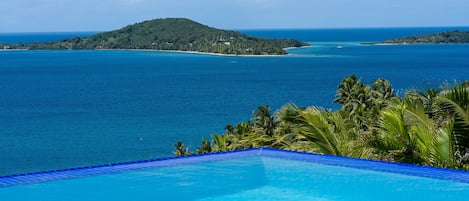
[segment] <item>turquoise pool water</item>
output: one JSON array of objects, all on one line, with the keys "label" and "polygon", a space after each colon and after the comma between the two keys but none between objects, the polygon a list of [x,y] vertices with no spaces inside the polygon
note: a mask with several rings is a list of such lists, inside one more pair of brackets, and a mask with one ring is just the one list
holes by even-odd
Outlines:
[{"label": "turquoise pool water", "polygon": [[[445,175],[446,170],[400,165],[386,164],[368,161],[311,155],[304,155],[265,150],[269,154],[258,154],[262,151],[255,150],[233,156],[229,154],[219,156],[211,162],[210,156],[204,156],[198,161],[183,162],[190,159],[179,159],[179,165],[170,165],[172,160],[164,161],[165,165],[148,169],[63,180],[24,185],[18,185],[0,188],[0,199],[4,201],[26,201],[30,200],[41,201],[56,201],[111,200],[121,201],[160,200],[300,200],[451,200],[467,200],[469,193],[469,183],[370,170],[374,167],[385,166],[398,171],[409,169],[415,173],[434,171],[436,177]],[[326,165],[332,162],[351,165],[355,164],[363,168],[355,168],[333,165]],[[455,172],[464,176],[469,173]],[[454,170],[447,173],[454,174]],[[326,164],[320,163],[324,160]]]}]

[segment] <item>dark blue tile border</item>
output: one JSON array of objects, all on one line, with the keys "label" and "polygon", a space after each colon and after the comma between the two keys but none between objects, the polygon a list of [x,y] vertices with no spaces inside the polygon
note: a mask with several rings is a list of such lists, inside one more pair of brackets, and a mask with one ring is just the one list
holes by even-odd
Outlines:
[{"label": "dark blue tile border", "polygon": [[240,158],[258,156],[259,149],[251,149],[247,150],[243,150],[227,152],[222,152],[207,154],[194,155],[182,157],[175,157],[129,162],[111,164],[76,168],[29,173],[4,176],[0,176],[0,187],[5,187],[17,185],[30,184],[53,181],[58,180],[78,178],[107,174],[124,172],[156,168],[160,167],[173,166],[205,162]]},{"label": "dark blue tile border", "polygon": [[405,164],[376,161],[333,156],[282,150],[269,148],[258,148],[236,151],[215,153],[182,157],[167,158],[130,162],[112,164],[68,169],[4,176],[0,177],[0,187],[5,187],[17,185],[29,184],[59,180],[85,177],[98,175],[148,169],[154,168],[180,165],[239,158],[260,156],[267,157],[316,163],[327,165],[341,166],[368,170],[389,172],[409,175],[456,181],[460,182],[469,183],[469,172],[463,171]]}]

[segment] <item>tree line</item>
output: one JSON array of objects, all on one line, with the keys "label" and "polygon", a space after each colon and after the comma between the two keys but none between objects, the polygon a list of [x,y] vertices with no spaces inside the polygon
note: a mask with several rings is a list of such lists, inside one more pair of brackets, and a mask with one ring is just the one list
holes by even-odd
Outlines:
[{"label": "tree line", "polygon": [[389,40],[386,40],[385,43],[397,43],[420,44],[452,44],[465,43],[469,43],[469,31],[460,31],[456,30],[454,31],[447,31],[439,33],[431,34],[425,34],[412,36],[401,38]]},{"label": "tree line", "polygon": [[389,81],[384,79],[378,79],[369,84],[364,83],[353,74],[344,78],[339,84],[334,102],[340,104],[341,108],[336,111],[315,106],[307,107],[300,107],[293,104],[287,104],[274,113],[268,105],[260,106],[254,111],[251,119],[236,125],[226,125],[224,134],[213,134],[209,140],[204,138],[194,152],[190,150],[180,141],[175,144],[175,154],[179,156],[263,147],[268,147],[341,156],[408,163],[448,168],[469,169],[469,85],[465,83],[447,87],[441,90],[431,89],[426,91],[410,90],[401,97],[396,95]]}]

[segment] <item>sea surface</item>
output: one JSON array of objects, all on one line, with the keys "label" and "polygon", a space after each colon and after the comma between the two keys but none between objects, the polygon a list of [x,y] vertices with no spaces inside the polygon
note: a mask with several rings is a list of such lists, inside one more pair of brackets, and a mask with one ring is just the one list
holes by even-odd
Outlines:
[{"label": "sea surface", "polygon": [[[469,80],[469,45],[363,45],[359,42],[375,42],[395,37],[457,29],[469,31],[469,27],[445,28],[340,29],[282,30],[240,30],[244,33],[269,38],[297,38],[311,43],[312,47],[291,49],[288,56],[266,57],[238,57],[144,51],[0,51],[0,175],[12,174],[172,156],[173,146],[178,140],[183,140],[193,151],[198,145],[202,136],[223,132],[225,125],[249,120],[256,106],[268,104],[275,110],[288,103],[294,103],[300,106],[309,106],[313,105],[336,109],[341,106],[332,103],[338,83],[347,75],[355,74],[368,83],[380,77],[388,79],[400,95],[411,89],[437,88],[446,82]],[[78,36],[86,37],[94,33],[0,33],[0,44],[51,41]]]}]

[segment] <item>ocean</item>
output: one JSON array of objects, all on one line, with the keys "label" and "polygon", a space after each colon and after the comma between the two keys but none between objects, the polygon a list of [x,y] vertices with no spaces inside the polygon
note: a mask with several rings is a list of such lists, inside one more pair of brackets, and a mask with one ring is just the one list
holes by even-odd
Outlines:
[{"label": "ocean", "polygon": [[[352,29],[272,30],[240,30],[247,34],[272,38],[297,38],[311,43],[311,47],[288,50],[289,56],[265,57],[237,57],[145,51],[0,51],[0,175],[6,175],[30,172],[173,156],[174,144],[180,139],[193,150],[198,146],[201,137],[223,132],[225,125],[249,120],[257,106],[269,104],[275,110],[288,103],[304,106],[313,105],[336,109],[340,106],[332,103],[339,82],[347,75],[355,74],[367,83],[381,77],[389,80],[400,95],[411,89],[438,88],[444,83],[469,80],[469,45],[363,45],[359,42],[374,42],[396,37],[456,29],[469,30],[469,26],[456,28],[408,28]],[[52,41],[77,36],[90,36],[91,32],[79,33],[0,33],[0,43],[11,43]]]}]

